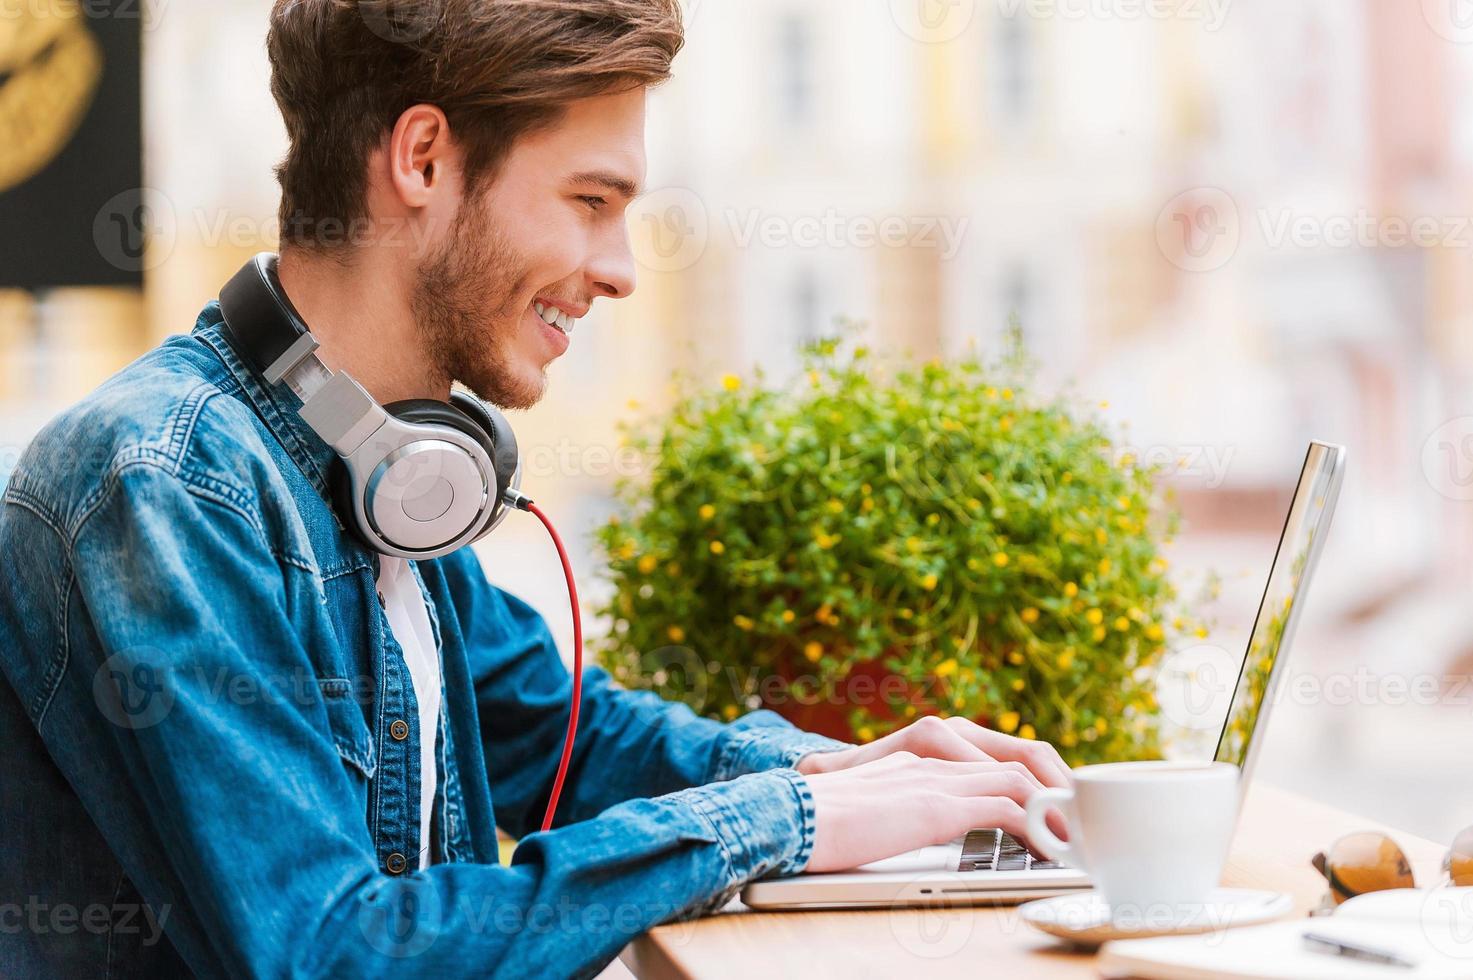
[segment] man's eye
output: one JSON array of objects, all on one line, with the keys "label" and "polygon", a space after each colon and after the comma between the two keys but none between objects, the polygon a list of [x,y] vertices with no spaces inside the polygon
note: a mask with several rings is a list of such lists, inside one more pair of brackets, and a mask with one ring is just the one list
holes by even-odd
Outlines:
[{"label": "man's eye", "polygon": [[589,206],[593,210],[598,210],[606,204],[606,199],[600,196],[594,196],[580,195],[578,199]]}]

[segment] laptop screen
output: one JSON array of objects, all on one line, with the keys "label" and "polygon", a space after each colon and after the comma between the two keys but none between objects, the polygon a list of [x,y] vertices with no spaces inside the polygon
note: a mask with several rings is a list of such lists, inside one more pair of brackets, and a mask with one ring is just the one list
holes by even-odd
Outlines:
[{"label": "laptop screen", "polygon": [[1323,544],[1340,486],[1344,449],[1317,442],[1311,444],[1279,542],[1215,754],[1215,760],[1233,763],[1246,771],[1265,698],[1269,690],[1279,656],[1290,641],[1313,567]]}]

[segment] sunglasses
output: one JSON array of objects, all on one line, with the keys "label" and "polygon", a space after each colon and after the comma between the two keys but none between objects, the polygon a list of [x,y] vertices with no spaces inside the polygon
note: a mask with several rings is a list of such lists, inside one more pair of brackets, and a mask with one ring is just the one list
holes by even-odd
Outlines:
[{"label": "sunglasses", "polygon": [[[1416,887],[1410,864],[1402,850],[1390,837],[1378,832],[1357,832],[1339,839],[1327,850],[1316,854],[1310,861],[1330,885],[1329,900],[1320,907],[1327,911],[1355,896],[1383,890]],[[1442,863],[1443,883],[1458,886],[1473,886],[1473,827],[1467,827],[1456,836]]]}]

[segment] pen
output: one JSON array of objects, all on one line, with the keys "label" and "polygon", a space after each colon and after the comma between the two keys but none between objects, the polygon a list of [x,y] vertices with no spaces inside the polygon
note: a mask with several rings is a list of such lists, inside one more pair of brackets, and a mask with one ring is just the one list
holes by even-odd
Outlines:
[{"label": "pen", "polygon": [[1315,933],[1305,933],[1303,939],[1306,947],[1317,952],[1402,968],[1415,968],[1417,963],[1391,951],[1347,941]]}]

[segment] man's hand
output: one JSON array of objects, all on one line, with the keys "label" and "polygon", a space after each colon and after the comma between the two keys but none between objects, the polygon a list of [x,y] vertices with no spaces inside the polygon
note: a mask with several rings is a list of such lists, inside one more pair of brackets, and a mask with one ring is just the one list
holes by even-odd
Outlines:
[{"label": "man's hand", "polygon": [[1069,769],[1053,746],[1045,742],[1020,738],[989,730],[965,718],[925,716],[908,726],[867,744],[832,752],[812,753],[803,757],[795,767],[805,776],[849,768],[899,752],[909,752],[919,757],[964,762],[1020,762],[1039,786],[1062,787],[1070,785]]},{"label": "man's hand", "polygon": [[1024,841],[1025,802],[1040,788],[1037,780],[1020,761],[956,761],[940,758],[923,758],[910,751],[897,750],[875,760],[806,777],[814,799],[816,824],[814,848],[806,872],[840,871],[923,846],[944,843],[978,827],[1000,827]]},{"label": "man's hand", "polygon": [[[1045,742],[1018,738],[984,728],[964,718],[928,716],[875,741],[847,749],[810,754],[799,760],[796,769],[807,777],[815,797],[818,825],[815,853],[808,870],[837,870],[934,843],[943,843],[978,827],[1000,827],[1024,842],[1022,806],[1041,788],[1069,786],[1069,769],[1053,746]],[[1045,822],[1060,839],[1068,840],[1068,829],[1059,811],[1050,810]],[[832,781],[848,772],[855,778]],[[835,860],[842,862],[832,867],[822,863]]]}]

